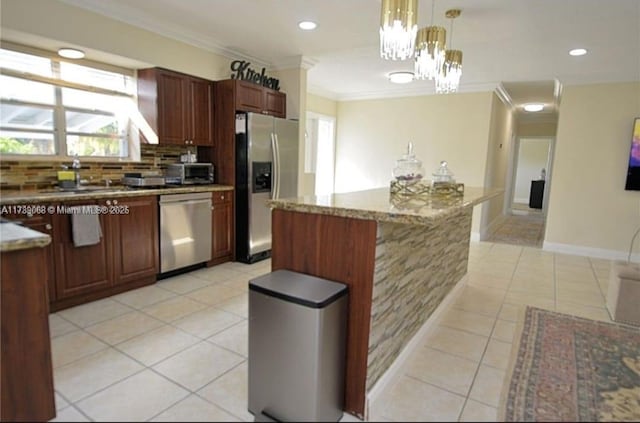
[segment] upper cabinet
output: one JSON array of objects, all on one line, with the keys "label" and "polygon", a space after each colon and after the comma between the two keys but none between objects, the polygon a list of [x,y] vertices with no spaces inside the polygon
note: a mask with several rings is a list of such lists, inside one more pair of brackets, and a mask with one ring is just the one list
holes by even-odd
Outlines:
[{"label": "upper cabinet", "polygon": [[203,79],[180,73],[159,68],[138,70],[138,102],[141,113],[158,136],[160,144],[213,146],[213,82]]},{"label": "upper cabinet", "polygon": [[239,111],[253,112],[260,113],[282,118],[286,118],[286,94],[251,82],[240,80],[227,80],[217,82],[234,86],[235,94],[235,109]]}]

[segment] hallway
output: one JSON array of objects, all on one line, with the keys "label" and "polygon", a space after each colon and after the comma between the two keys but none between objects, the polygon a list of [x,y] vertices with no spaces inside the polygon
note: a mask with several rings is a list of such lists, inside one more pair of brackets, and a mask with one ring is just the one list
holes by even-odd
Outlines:
[{"label": "hallway", "polygon": [[487,242],[500,243],[541,248],[543,244],[545,224],[545,219],[543,214],[539,211],[525,207],[521,211],[517,206],[521,204],[513,203],[515,213],[505,217],[503,221],[486,240]]}]

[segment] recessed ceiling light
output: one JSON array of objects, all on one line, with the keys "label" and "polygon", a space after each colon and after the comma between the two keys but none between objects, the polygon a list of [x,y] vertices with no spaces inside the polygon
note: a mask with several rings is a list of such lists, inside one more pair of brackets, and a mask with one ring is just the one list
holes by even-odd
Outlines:
[{"label": "recessed ceiling light", "polygon": [[58,50],[58,54],[63,57],[73,59],[80,59],[85,57],[85,53],[82,51],[77,49],[71,48],[61,48]]},{"label": "recessed ceiling light", "polygon": [[303,29],[304,30],[312,30],[316,28],[317,26],[318,25],[314,22],[310,21],[303,21],[298,24],[299,28]]},{"label": "recessed ceiling light", "polygon": [[587,54],[587,50],[583,48],[577,48],[569,51],[569,54],[572,56],[581,56]]},{"label": "recessed ceiling light", "polygon": [[530,104],[526,104],[524,107],[525,110],[529,112],[538,112],[543,110],[545,105],[537,103],[532,103]]},{"label": "recessed ceiling light", "polygon": [[414,77],[414,73],[412,72],[393,72],[388,75],[389,80],[393,83],[403,84],[406,83],[413,81]]}]

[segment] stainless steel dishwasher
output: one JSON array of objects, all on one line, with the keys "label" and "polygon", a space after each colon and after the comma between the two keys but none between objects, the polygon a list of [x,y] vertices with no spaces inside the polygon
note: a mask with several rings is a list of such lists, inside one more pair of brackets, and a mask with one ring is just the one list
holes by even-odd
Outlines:
[{"label": "stainless steel dishwasher", "polygon": [[161,195],[159,203],[160,213],[160,251],[161,273],[163,273],[211,260],[212,225],[212,193],[196,193]]}]

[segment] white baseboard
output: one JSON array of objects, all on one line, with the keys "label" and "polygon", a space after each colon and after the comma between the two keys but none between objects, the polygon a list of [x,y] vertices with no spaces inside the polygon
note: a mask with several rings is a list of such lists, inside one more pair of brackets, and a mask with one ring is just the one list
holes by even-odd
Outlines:
[{"label": "white baseboard", "polygon": [[466,273],[452,289],[443,300],[436,308],[432,314],[418,331],[412,338],[384,374],[380,378],[373,387],[366,395],[365,410],[365,420],[369,421],[370,413],[370,408],[373,403],[379,400],[382,394],[386,389],[394,384],[402,375],[407,364],[408,359],[415,350],[419,347],[421,342],[424,338],[437,324],[441,318],[443,313],[458,295],[462,288],[466,284],[467,276]]},{"label": "white baseboard", "polygon": [[[543,250],[553,252],[598,258],[613,260],[627,260],[628,252],[580,246],[576,245],[556,243],[553,243],[545,241],[543,244]],[[640,253],[631,254],[631,261],[636,262],[640,261]]]},{"label": "white baseboard", "polygon": [[514,198],[513,203],[517,203],[524,204],[528,205],[529,203],[529,198],[524,198],[524,197],[522,198]]}]

